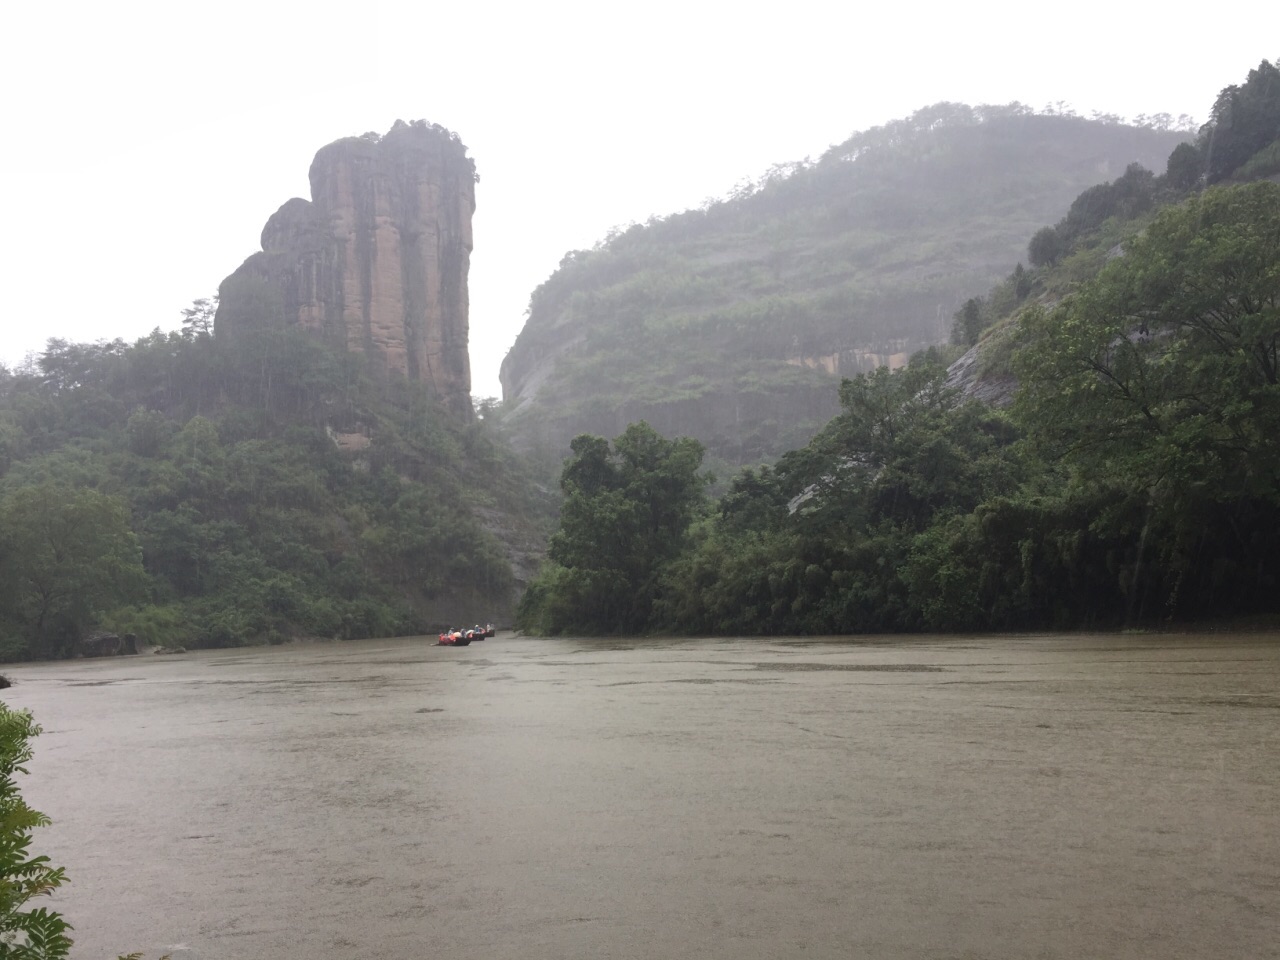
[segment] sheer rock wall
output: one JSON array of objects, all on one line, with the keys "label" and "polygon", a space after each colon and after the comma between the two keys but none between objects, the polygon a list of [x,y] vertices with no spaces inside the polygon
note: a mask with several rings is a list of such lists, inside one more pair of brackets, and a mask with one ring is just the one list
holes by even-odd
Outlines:
[{"label": "sheer rock wall", "polygon": [[293,197],[274,213],[262,231],[262,248],[222,283],[214,330],[220,335],[269,326],[297,326],[314,331],[344,348],[365,353],[381,374],[425,381],[458,415],[471,416],[468,340],[468,270],[473,243],[471,221],[475,206],[475,168],[458,136],[436,125],[398,122],[387,134],[345,138],[318,150],[310,169],[311,201]]}]

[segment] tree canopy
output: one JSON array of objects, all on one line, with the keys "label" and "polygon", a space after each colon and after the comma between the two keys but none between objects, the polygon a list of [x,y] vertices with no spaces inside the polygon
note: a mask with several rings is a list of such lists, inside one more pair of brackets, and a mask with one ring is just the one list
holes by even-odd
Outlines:
[{"label": "tree canopy", "polygon": [[1225,87],[1219,94],[1213,106],[1209,119],[1201,129],[1197,144],[1204,161],[1204,168],[1210,183],[1217,183],[1230,176],[1242,167],[1258,152],[1280,138],[1280,67],[1265,60],[1248,74],[1244,83]]},{"label": "tree canopy", "polygon": [[550,539],[547,566],[524,596],[518,613],[521,625],[548,633],[580,632],[607,633],[642,630],[649,623],[662,572],[683,548],[690,522],[703,510],[705,481],[698,473],[703,453],[701,445],[687,437],[668,441],[643,422],[631,425],[611,444],[602,438],[585,435],[576,437],[560,478],[564,497],[559,528]]},{"label": "tree canopy", "polygon": [[145,644],[221,646],[304,637],[366,637],[422,632],[452,618],[499,617],[513,608],[514,577],[507,549],[497,535],[537,543],[552,508],[489,421],[459,422],[418,384],[369,376],[359,355],[336,353],[303,331],[273,330],[230,340],[209,335],[197,321],[209,306],[196,303],[182,332],[91,345],[52,340],[33,368],[0,376],[0,620],[7,640],[0,657],[67,656],[92,629],[135,633]]},{"label": "tree canopy", "polygon": [[123,501],[91,489],[77,489],[46,482],[12,489],[0,499],[0,621],[4,626],[9,655],[22,651],[38,656],[63,656],[73,651],[77,642],[105,611],[145,596],[145,578],[139,541],[130,528],[127,506]]},{"label": "tree canopy", "polygon": [[50,824],[49,817],[27,805],[16,781],[16,774],[26,773],[25,765],[33,756],[31,740],[42,732],[29,711],[13,709],[0,702],[0,957],[18,960],[66,960],[73,942],[69,936],[70,926],[60,914],[43,907],[32,908],[28,905],[36,897],[53,893],[67,881],[64,868],[52,866],[48,856],[31,854],[32,829]]}]

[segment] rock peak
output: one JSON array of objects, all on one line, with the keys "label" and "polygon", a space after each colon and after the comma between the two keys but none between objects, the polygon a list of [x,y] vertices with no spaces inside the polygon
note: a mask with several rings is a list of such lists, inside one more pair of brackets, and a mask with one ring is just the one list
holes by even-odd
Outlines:
[{"label": "rock peak", "polygon": [[222,282],[215,331],[232,336],[242,330],[293,325],[314,331],[342,347],[367,354],[375,371],[428,383],[454,412],[471,416],[468,344],[468,277],[475,203],[475,168],[457,134],[425,121],[397,121],[390,131],[340,139],[318,150],[310,169],[311,199],[290,198],[269,218],[261,234],[262,249]]}]

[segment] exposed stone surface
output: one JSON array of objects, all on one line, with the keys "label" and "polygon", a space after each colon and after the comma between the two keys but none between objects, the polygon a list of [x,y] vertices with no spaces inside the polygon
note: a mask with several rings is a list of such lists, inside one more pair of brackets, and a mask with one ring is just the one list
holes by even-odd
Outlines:
[{"label": "exposed stone surface", "polygon": [[135,654],[139,652],[138,638],[133,634],[127,633],[122,636],[114,633],[103,631],[98,631],[81,640],[80,649],[81,656],[92,657],[114,656],[128,654]]},{"label": "exposed stone surface", "polygon": [[398,122],[384,137],[371,134],[339,140],[319,150],[310,169],[311,200],[291,198],[273,214],[262,231],[262,251],[249,257],[221,286],[215,329],[219,334],[269,326],[294,325],[313,330],[347,349],[366,353],[380,372],[427,382],[459,416],[471,416],[468,344],[468,277],[475,198],[475,167],[456,135],[434,124]]},{"label": "exposed stone surface", "polygon": [[948,367],[946,386],[958,389],[964,398],[978,400],[995,407],[1005,407],[1011,404],[1018,385],[1016,379],[1008,375],[982,375],[979,361],[983,345],[980,341]]},{"label": "exposed stone surface", "polygon": [[368,450],[372,445],[372,438],[368,429],[355,432],[339,432],[328,426],[326,432],[330,438],[339,449],[346,453],[358,453]]}]

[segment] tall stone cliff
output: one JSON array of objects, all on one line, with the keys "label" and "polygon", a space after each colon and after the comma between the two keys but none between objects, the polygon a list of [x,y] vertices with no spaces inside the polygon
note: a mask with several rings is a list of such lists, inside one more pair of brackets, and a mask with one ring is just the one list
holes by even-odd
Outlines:
[{"label": "tall stone cliff", "polygon": [[269,326],[295,326],[313,330],[335,344],[368,355],[375,370],[428,383],[450,409],[467,418],[471,415],[468,343],[468,277],[475,198],[475,168],[456,134],[422,121],[399,122],[385,135],[367,134],[330,143],[317,153],[310,169],[311,200],[292,198],[270,217],[261,235],[262,248],[222,282],[214,330],[220,335]]}]

